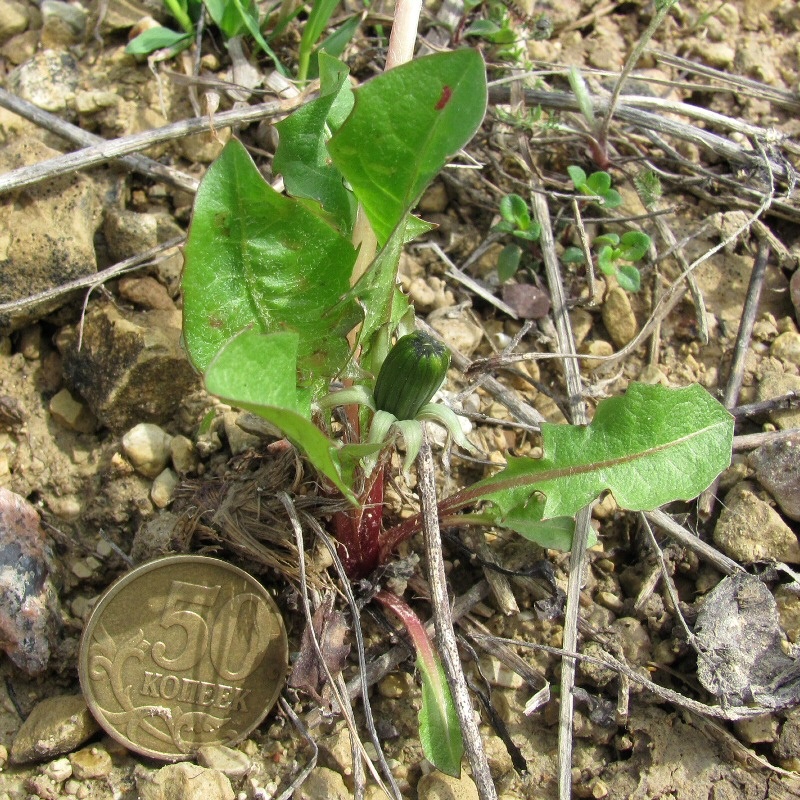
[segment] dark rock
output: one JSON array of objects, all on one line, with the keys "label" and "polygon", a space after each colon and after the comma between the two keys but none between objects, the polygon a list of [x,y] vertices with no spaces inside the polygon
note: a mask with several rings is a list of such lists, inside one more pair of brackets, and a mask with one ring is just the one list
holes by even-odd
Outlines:
[{"label": "dark rock", "polygon": [[114,432],[120,433],[140,422],[164,422],[172,416],[185,396],[198,387],[199,381],[180,345],[181,312],[155,310],[144,312],[122,311],[111,305],[99,305],[90,309],[84,320],[82,344],[78,349],[78,328],[65,328],[55,342],[63,355],[66,384],[84,398],[97,418]]},{"label": "dark rock", "polygon": [[796,434],[766,443],[752,453],[749,458],[749,463],[755,470],[759,483],[770,492],[787,516],[795,520],[800,520],[800,436]]}]

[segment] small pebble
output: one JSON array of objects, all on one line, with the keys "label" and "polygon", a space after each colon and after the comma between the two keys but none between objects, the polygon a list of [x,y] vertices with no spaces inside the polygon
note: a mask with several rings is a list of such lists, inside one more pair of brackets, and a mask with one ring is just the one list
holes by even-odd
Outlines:
[{"label": "small pebble", "polygon": [[325,767],[316,767],[309,775],[305,782],[296,790],[293,796],[294,800],[349,800],[352,796],[347,788],[341,775]]},{"label": "small pebble", "polygon": [[68,779],[63,788],[64,793],[69,796],[76,796],[78,792],[82,785],[80,782],[74,779]]},{"label": "small pebble", "polygon": [[618,596],[611,592],[601,591],[596,594],[595,599],[597,603],[611,611],[618,614],[624,610],[624,604]]},{"label": "small pebble", "polygon": [[139,473],[149,478],[156,478],[166,467],[170,457],[170,443],[172,437],[155,424],[149,423],[140,423],[128,431],[122,438],[123,451],[130,462]]},{"label": "small pebble", "polygon": [[261,440],[256,436],[245,431],[238,424],[239,412],[233,411],[226,411],[223,415],[224,428],[230,451],[233,456],[259,446]]},{"label": "small pebble", "polygon": [[153,309],[170,310],[175,308],[175,304],[169,295],[166,288],[154,278],[149,276],[137,278],[130,277],[121,279],[119,285],[120,295],[130,302],[147,309]]},{"label": "small pebble", "polygon": [[193,443],[188,437],[181,435],[177,435],[170,441],[170,454],[173,467],[178,474],[194,473],[197,469],[198,463],[198,457]]},{"label": "small pebble", "polygon": [[483,332],[482,328],[466,319],[440,317],[431,321],[431,326],[439,333],[449,346],[465,356],[470,357],[478,347],[483,337]]},{"label": "small pebble", "polygon": [[57,783],[65,781],[71,777],[73,773],[72,766],[68,758],[64,757],[55,760],[46,765],[44,772],[45,775]]},{"label": "small pebble", "polygon": [[600,358],[587,358],[581,359],[581,367],[585,370],[592,370],[602,365],[603,361],[599,359],[613,355],[614,351],[614,347],[610,342],[600,339],[585,341],[580,350],[583,355],[596,356]]},{"label": "small pebble", "polygon": [[480,659],[480,664],[481,672],[489,683],[494,686],[505,688],[514,689],[519,688],[524,685],[524,681],[520,676],[497,659],[491,656],[485,656]]},{"label": "small pebble", "polygon": [[779,360],[796,366],[800,366],[800,334],[793,331],[788,331],[778,335],[772,343],[770,347],[770,355]]},{"label": "small pebble", "polygon": [[81,780],[100,778],[107,776],[111,771],[113,765],[111,757],[103,748],[92,746],[80,750],[69,755],[69,760],[72,766],[72,770],[76,779]]},{"label": "small pebble", "polygon": [[743,480],[725,496],[721,513],[713,533],[714,543],[727,555],[745,565],[760,561],[782,561],[792,563],[800,563],[800,548],[797,537],[778,512],[756,494],[754,484]]},{"label": "small pebble", "polygon": [[178,476],[172,469],[166,468],[157,476],[153,482],[150,493],[151,499],[156,507],[161,508],[165,508],[172,500],[173,493],[178,483]]},{"label": "small pebble", "polygon": [[235,795],[229,779],[219,771],[206,768],[186,762],[168,765],[154,772],[146,769],[140,765],[135,771],[137,793],[139,800],[172,800],[173,798],[183,800],[234,800]]},{"label": "small pebble", "polygon": [[627,344],[635,337],[639,330],[637,321],[632,309],[628,293],[618,286],[611,289],[608,293],[602,308],[602,318],[612,340],[617,347],[622,347]]},{"label": "small pebble", "polygon": [[777,740],[779,724],[778,720],[773,714],[765,714],[760,716],[734,722],[734,727],[738,736],[747,744],[757,744],[770,743]]},{"label": "small pebble", "polygon": [[11,761],[16,764],[45,760],[61,754],[70,752],[96,733],[99,727],[89,711],[84,698],[80,695],[65,695],[46,699],[37,704],[24,722],[14,738],[11,751]]},{"label": "small pebble", "polygon": [[471,778],[463,771],[460,778],[454,778],[438,771],[433,771],[422,778],[417,785],[417,792],[418,800],[478,800],[479,796],[475,785]]},{"label": "small pebble", "polygon": [[408,683],[403,674],[397,673],[391,673],[379,681],[377,688],[379,694],[383,697],[391,699],[396,699],[405,696],[408,692]]},{"label": "small pebble", "polygon": [[197,761],[201,766],[217,770],[233,780],[237,780],[247,775],[253,767],[248,755],[239,750],[222,745],[208,745],[200,748],[197,752]]},{"label": "small pebble", "polygon": [[43,672],[48,664],[61,622],[56,590],[49,577],[52,558],[46,535],[40,523],[38,512],[26,499],[4,488],[0,488],[0,593],[0,651],[4,651],[17,667],[32,675]]},{"label": "small pebble", "polygon": [[51,398],[49,406],[50,413],[54,420],[63,428],[81,433],[93,433],[97,428],[97,420],[86,405],[77,401],[65,387]]}]

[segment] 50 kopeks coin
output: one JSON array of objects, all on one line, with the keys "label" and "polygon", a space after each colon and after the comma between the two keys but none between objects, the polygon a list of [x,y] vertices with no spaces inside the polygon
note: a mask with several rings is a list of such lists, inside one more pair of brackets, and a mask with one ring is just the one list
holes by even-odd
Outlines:
[{"label": "50 kopeks coin", "polygon": [[138,567],[112,584],[97,604],[82,634],[79,659],[81,689],[94,716],[108,734],[138,754],[172,761],[191,757],[199,747],[209,744],[233,744],[245,738],[261,722],[277,700],[285,681],[288,659],[288,645],[283,619],[271,596],[251,575],[223,561],[203,556],[179,555],[159,559]]}]

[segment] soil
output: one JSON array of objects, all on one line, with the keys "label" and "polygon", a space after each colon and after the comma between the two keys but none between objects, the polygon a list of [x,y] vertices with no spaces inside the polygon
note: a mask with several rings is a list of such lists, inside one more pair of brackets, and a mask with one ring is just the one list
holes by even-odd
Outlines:
[{"label": "soil", "polygon": [[[40,553],[58,599],[47,598],[42,631],[27,641],[13,619],[4,571],[0,669],[0,798],[136,798],[160,766],[96,734],[86,745],[112,757],[96,774],[51,758],[43,763],[4,764],[22,722],[44,698],[78,694],[77,649],[82,628],[104,588],[133,565],[165,552],[211,552],[247,568],[266,584],[284,611],[292,653],[299,649],[304,622],[297,595],[298,573],[290,531],[257,515],[281,514],[261,501],[272,489],[297,487],[297,460],[202,390],[179,351],[181,257],[174,249],[85,296],[85,289],[11,313],[6,304],[139,255],[187,230],[192,193],[117,166],[105,166],[0,197],[10,228],[1,234],[0,485],[30,502],[41,514],[48,547]],[[705,336],[696,302],[688,293],[627,356],[608,365],[584,360],[581,369],[590,412],[602,398],[621,394],[632,380],[682,387],[695,382],[722,397],[754,265],[766,242],[771,250],[735,406],[800,389],[800,335],[790,282],[800,259],[800,207],[793,182],[773,173],[774,201],[757,222],[752,217],[769,190],[770,176],[691,141],[617,120],[609,132],[609,170],[625,201],[612,215],[581,205],[587,237],[639,227],[651,234],[659,258],[642,261],[642,291],[629,295],[600,275],[592,292],[583,265],[564,265],[563,278],[577,347],[591,356],[611,355],[644,328],[659,298],[693,260],[708,255],[694,275],[705,309]],[[523,324],[471,290],[429,244],[433,242],[494,297],[536,317],[518,352],[557,350],[552,322],[540,312],[545,283],[537,247],[524,254],[521,269],[503,291],[497,273],[498,253],[509,241],[490,232],[504,194],[545,191],[559,251],[581,242],[573,218],[567,165],[598,169],[582,115],[546,107],[517,110],[495,99],[468,153],[482,169],[447,169],[424,195],[419,212],[440,227],[403,257],[401,278],[419,313],[461,354],[472,360],[503,350]],[[766,708],[762,717],[742,722],[711,721],[587,661],[578,668],[572,782],[574,796],[600,798],[800,798],[800,698]],[[677,109],[661,111],[664,117],[720,134],[750,155],[765,152],[791,177],[797,164],[800,102],[800,9],[793,0],[684,1],[671,10],[625,91],[711,110],[733,122],[700,121]],[[4,88],[107,140],[194,116],[192,106],[214,85],[192,83],[194,49],[151,68],[123,52],[131,27],[145,15],[163,13],[146,2],[46,3],[0,0],[0,65]],[[698,657],[681,626],[650,542],[634,515],[620,512],[609,495],[592,511],[599,542],[590,552],[581,599],[581,652],[611,651],[653,682],[703,703],[718,702],[698,681]],[[568,92],[567,67],[580,66],[593,96],[607,96],[629,52],[651,21],[651,3],[554,2],[482,4],[472,15],[505,17],[519,38],[516,53],[471,36],[461,40],[484,50],[493,79],[534,70],[527,87]],[[794,660],[800,632],[800,601],[794,576],[773,562],[796,564],[798,516],[790,501],[800,479],[800,461],[791,447],[779,474],[748,459],[744,446],[718,484],[714,508],[701,514],[694,503],[670,511],[761,579],[776,600],[768,609],[784,654]],[[489,655],[462,651],[465,670],[486,696],[520,754],[512,754],[484,706],[480,724],[498,792],[504,798],[556,798],[560,656],[519,646],[512,650],[551,685],[551,698],[530,714],[523,712],[537,688]],[[493,636],[560,647],[564,606],[551,598],[566,587],[569,556],[500,534],[462,533],[446,543],[453,592],[460,596],[484,578],[476,551],[512,571],[543,562],[542,577],[514,576],[511,608],[490,594],[470,615]],[[416,725],[421,693],[409,659],[379,682],[370,699],[382,743],[404,797],[439,797],[419,781],[430,769],[422,757]],[[311,758],[312,750],[283,712],[275,712],[239,749],[247,758],[249,774],[232,773],[233,792],[248,798],[278,796]],[[472,439],[488,456],[485,464],[451,456],[440,480],[447,492],[503,463],[507,454],[535,454],[540,442],[482,387],[468,394]],[[689,626],[724,575],[717,567],[655,531]],[[349,742],[341,719],[332,714],[309,732],[321,751],[306,797],[331,796],[354,781]],[[545,359],[497,374],[548,421],[565,422],[566,390],[559,362]],[[8,169],[70,149],[60,137],[3,109],[0,115],[3,166]],[[382,69],[388,10],[373,5],[344,56],[359,81]],[[221,132],[154,146],[146,154],[199,179],[228,134]],[[139,467],[121,438],[139,422],[157,422],[172,447],[157,471]],[[237,131],[269,178],[276,134],[267,121]],[[797,410],[772,411],[739,420],[737,435],[800,428]],[[647,166],[660,174],[664,194],[656,203],[666,234],[637,198],[631,178]],[[233,81],[228,54],[214,30],[202,39],[202,74]],[[368,660],[394,646],[384,624],[365,612],[363,619]],[[394,514],[408,516],[416,503],[413,485],[387,489]],[[277,55],[294,65],[302,23],[297,20],[277,42]],[[207,519],[231,490],[242,491],[236,513],[210,524]],[[309,551],[317,590],[332,587],[323,553]],[[422,542],[412,540],[400,553],[419,579]],[[306,721],[316,704],[301,692],[288,695],[294,711]],[[472,380],[452,369],[446,390],[463,392]],[[272,66],[256,52],[249,55],[261,82]],[[238,99],[221,90],[213,95],[224,111]],[[535,37],[543,18],[553,26],[550,39]],[[253,547],[252,538],[269,541],[269,556]],[[34,675],[34,655],[48,661],[47,669]],[[432,34],[433,5],[420,33]],[[356,675],[353,653],[343,676]],[[770,132],[760,140],[747,125]]]}]

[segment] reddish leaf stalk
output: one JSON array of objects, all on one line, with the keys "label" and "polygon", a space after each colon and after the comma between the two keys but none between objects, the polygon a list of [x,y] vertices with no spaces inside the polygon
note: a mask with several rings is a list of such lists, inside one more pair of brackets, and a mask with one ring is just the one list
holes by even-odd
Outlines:
[{"label": "reddish leaf stalk", "polygon": [[395,594],[383,590],[374,595],[374,599],[382,604],[398,617],[410,635],[423,668],[431,675],[435,675],[437,668],[437,658],[434,652],[433,647],[423,624],[408,604]]},{"label": "reddish leaf stalk", "polygon": [[379,565],[380,536],[382,527],[384,484],[384,469],[381,465],[371,476],[372,482],[358,508],[337,512],[332,519],[333,532],[337,541],[339,554],[347,574],[353,581],[367,577]]}]

